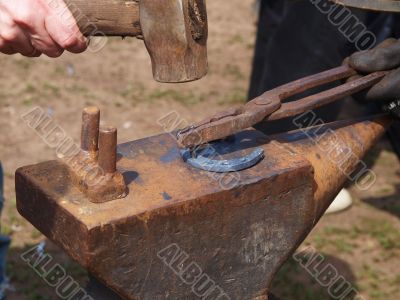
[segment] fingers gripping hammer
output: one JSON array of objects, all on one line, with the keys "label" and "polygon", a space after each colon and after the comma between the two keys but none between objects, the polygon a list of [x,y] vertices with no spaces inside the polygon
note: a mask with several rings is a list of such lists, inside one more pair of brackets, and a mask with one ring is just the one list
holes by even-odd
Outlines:
[{"label": "fingers gripping hammer", "polygon": [[131,36],[143,39],[151,58],[154,79],[161,82],[184,82],[197,80],[206,75],[208,67],[207,62],[207,48],[208,26],[205,0],[99,0],[95,1],[79,0],[64,0],[74,16],[82,33],[86,36]]}]

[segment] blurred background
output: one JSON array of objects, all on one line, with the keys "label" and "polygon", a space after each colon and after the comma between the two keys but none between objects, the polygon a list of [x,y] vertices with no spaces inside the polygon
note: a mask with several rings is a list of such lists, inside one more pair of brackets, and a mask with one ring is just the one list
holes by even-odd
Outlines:
[{"label": "blurred background", "polygon": [[[70,136],[79,141],[81,111],[84,106],[93,105],[100,107],[102,114],[102,120],[118,127],[120,143],[160,133],[162,129],[157,123],[158,119],[172,111],[176,111],[189,122],[198,121],[214,112],[243,104],[246,100],[256,31],[257,13],[252,0],[231,0],[228,4],[222,1],[208,1],[210,31],[209,44],[209,75],[201,81],[182,85],[170,85],[157,83],[152,79],[150,60],[141,40],[111,38],[100,52],[78,55],[66,54],[55,60],[43,57],[36,59],[26,59],[19,55],[11,57],[0,55],[0,156],[5,171],[5,192],[6,202],[1,221],[1,232],[12,237],[12,242],[7,269],[14,291],[10,292],[8,299],[23,300],[57,299],[54,289],[48,287],[40,277],[21,260],[20,254],[46,239],[16,212],[14,185],[14,172],[18,167],[56,158],[55,151],[45,144],[40,137],[21,120],[21,115],[38,106],[44,109]],[[350,186],[354,202],[353,207],[343,213],[325,216],[304,243],[314,247],[349,281],[361,292],[365,299],[400,299],[400,209],[399,192],[400,188],[399,163],[388,142],[383,139],[370,154],[366,161],[375,162],[373,169],[377,175],[377,181],[370,190],[362,192]],[[285,300],[307,300],[330,299],[326,289],[322,287],[303,269],[293,260],[289,260],[278,275],[273,285],[273,293]],[[46,251],[84,286],[87,273],[55,246],[46,240]]]}]

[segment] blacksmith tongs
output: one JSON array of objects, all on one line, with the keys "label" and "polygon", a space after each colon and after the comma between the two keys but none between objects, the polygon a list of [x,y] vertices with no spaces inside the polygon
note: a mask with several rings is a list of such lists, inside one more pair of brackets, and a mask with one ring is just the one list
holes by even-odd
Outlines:
[{"label": "blacksmith tongs", "polygon": [[313,109],[320,107],[361,91],[378,83],[387,73],[387,71],[375,72],[355,80],[343,84],[328,90],[291,102],[282,102],[286,99],[303,92],[316,87],[339,80],[347,79],[358,74],[349,65],[344,65],[339,67],[294,81],[271,90],[258,97],[239,108],[221,112],[196,124],[177,132],[177,140],[181,147],[192,149],[196,146],[227,137],[263,121],[270,121],[292,117]]}]

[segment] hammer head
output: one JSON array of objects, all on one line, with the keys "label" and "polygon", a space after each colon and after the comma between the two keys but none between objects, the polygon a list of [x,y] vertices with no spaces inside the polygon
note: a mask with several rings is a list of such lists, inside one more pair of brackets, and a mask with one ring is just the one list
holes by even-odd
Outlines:
[{"label": "hammer head", "polygon": [[140,0],[140,23],[144,40],[152,61],[153,74],[155,79],[160,82],[167,82],[172,83],[193,81],[201,78],[207,74],[208,67],[207,58],[207,48],[208,26],[205,0]]}]

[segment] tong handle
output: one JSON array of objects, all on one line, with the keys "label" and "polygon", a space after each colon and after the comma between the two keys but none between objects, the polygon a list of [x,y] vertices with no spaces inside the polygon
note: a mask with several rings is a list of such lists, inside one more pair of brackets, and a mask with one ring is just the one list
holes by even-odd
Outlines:
[{"label": "tong handle", "polygon": [[344,65],[325,71],[302,78],[283,85],[270,91],[274,94],[279,93],[281,101],[295,95],[316,87],[339,80],[348,78],[358,73],[348,65]]},{"label": "tong handle", "polygon": [[[307,111],[312,110],[336,101],[361,91],[378,83],[388,72],[386,71],[379,71],[381,72],[376,72],[346,83],[328,90],[303,98],[299,100],[285,103],[282,103],[281,108],[270,115],[265,120],[269,121],[281,119],[298,115]],[[337,78],[334,80],[347,78],[351,76],[351,72],[349,72],[350,75]],[[315,85],[311,82],[312,88],[320,85],[321,84]],[[325,84],[335,80],[324,81]],[[300,91],[308,90],[310,88],[305,88]],[[322,73],[316,74],[321,76],[324,74]],[[298,93],[290,94],[290,96],[297,94]],[[351,70],[351,67],[346,67]]]}]

